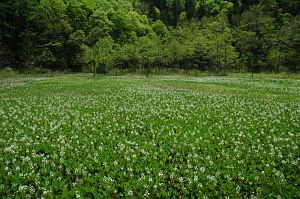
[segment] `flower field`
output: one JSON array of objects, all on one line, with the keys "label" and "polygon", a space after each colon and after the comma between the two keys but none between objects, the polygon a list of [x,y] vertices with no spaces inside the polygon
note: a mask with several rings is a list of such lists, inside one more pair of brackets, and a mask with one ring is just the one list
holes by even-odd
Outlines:
[{"label": "flower field", "polygon": [[147,79],[142,77],[99,77],[95,79],[73,75],[46,79],[39,79],[20,82],[1,82],[0,87],[0,197],[7,198],[168,198],[284,198],[300,198],[300,80],[273,80],[214,77],[195,78],[181,77],[152,77]]}]

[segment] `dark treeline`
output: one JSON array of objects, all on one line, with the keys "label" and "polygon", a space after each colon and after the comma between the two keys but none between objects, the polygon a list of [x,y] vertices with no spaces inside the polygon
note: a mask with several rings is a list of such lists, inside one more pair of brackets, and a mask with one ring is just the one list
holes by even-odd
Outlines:
[{"label": "dark treeline", "polygon": [[135,70],[144,69],[149,70],[164,68],[197,69],[218,74],[237,71],[259,72],[263,71],[278,72],[283,71],[296,72],[300,70],[300,1],[296,0],[233,0],[229,1],[215,0],[3,0],[0,4],[0,68],[10,67],[21,71],[28,70],[45,69],[67,71],[93,71],[100,66],[110,68]]}]

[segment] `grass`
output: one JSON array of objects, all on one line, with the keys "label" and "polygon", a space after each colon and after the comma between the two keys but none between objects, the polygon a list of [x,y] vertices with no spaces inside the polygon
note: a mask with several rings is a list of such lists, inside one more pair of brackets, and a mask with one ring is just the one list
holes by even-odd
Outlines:
[{"label": "grass", "polygon": [[140,76],[109,77],[103,76],[93,79],[88,76],[68,75],[48,78],[32,78],[21,81],[3,80],[0,85],[0,195],[6,198],[30,197],[37,198],[118,198],[122,197],[135,198],[165,198],[222,197],[285,198],[300,197],[299,188],[300,179],[299,168],[300,122],[299,118],[300,80],[257,78],[159,76],[147,78]]}]

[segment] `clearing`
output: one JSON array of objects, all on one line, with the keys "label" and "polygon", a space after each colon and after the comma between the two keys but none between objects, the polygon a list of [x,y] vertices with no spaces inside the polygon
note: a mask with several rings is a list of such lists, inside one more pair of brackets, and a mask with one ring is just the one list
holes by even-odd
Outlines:
[{"label": "clearing", "polygon": [[8,82],[3,81],[0,86],[0,194],[6,198],[25,197],[63,197],[67,198],[76,197],[99,198],[107,197],[166,198],[173,197],[178,198],[183,197],[188,198],[204,196],[211,197],[280,197],[284,198],[299,197],[300,118],[299,114],[300,80],[284,80],[218,77],[207,77],[199,78],[172,76],[146,78],[142,77],[101,77],[94,79],[77,75],[69,75],[45,79],[31,79],[26,81]]}]

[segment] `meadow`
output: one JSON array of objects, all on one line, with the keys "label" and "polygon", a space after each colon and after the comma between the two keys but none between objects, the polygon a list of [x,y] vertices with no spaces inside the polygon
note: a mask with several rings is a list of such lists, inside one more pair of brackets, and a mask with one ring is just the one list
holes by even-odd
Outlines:
[{"label": "meadow", "polygon": [[0,197],[9,198],[177,198],[300,198],[300,173],[300,80],[220,77],[194,77],[166,76],[145,78],[140,76],[110,77],[102,76],[95,79],[86,76],[68,75],[59,77],[43,78],[35,78],[19,81],[1,81],[0,86]]}]

